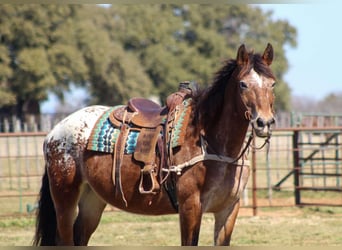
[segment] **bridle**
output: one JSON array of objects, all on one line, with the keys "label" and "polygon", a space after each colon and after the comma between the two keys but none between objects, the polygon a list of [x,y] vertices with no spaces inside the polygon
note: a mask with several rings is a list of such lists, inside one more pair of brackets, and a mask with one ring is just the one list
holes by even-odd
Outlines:
[{"label": "bridle", "polygon": [[[209,144],[207,139],[205,137],[204,133],[200,134],[201,149],[201,153],[187,161],[176,165],[172,165],[167,168],[162,168],[162,172],[167,172],[167,176],[171,172],[177,173],[177,175],[181,175],[183,169],[190,166],[194,165],[199,162],[206,161],[206,160],[213,161],[221,162],[238,166],[250,166],[250,162],[246,159],[250,148],[254,150],[262,150],[267,144],[267,154],[268,156],[270,141],[271,133],[269,133],[264,142],[260,147],[256,147],[252,145],[252,142],[255,138],[255,130],[253,127],[248,139],[240,153],[236,158],[234,158],[216,153],[208,153],[207,148],[210,148],[211,151],[215,152]],[[243,101],[241,97],[240,100],[242,102],[245,109],[244,114],[245,119],[251,124],[252,120],[252,115],[247,105]]]},{"label": "bridle", "polygon": [[169,168],[163,168],[162,171],[167,172],[174,172],[178,174],[176,175],[181,175],[183,169],[187,167],[191,166],[199,162],[208,160],[213,161],[222,162],[238,166],[250,166],[250,162],[246,159],[247,157],[246,153],[248,154],[250,148],[257,150],[262,150],[267,144],[267,152],[268,152],[271,134],[266,138],[264,143],[259,147],[253,147],[252,142],[255,138],[254,129],[253,129],[245,145],[238,156],[238,157],[234,158],[218,154],[208,153],[207,148],[212,148],[208,143],[204,135],[200,134],[201,146],[201,154],[198,155],[183,163],[178,164],[169,166]]},{"label": "bridle", "polygon": [[[187,167],[191,166],[199,162],[205,161],[207,160],[221,162],[234,165],[241,166],[249,166],[249,161],[245,158],[247,158],[246,153],[248,154],[249,148],[253,148],[253,150],[260,150],[267,145],[267,153],[269,148],[271,134],[270,131],[264,142],[260,147],[253,147],[252,142],[255,138],[255,129],[252,125],[252,131],[250,134],[248,139],[240,153],[236,158],[234,158],[216,153],[208,153],[207,148],[210,148],[211,152],[215,152],[208,142],[203,131],[200,133],[201,153],[193,157],[189,160],[179,164],[169,166],[168,168],[162,168],[162,171],[167,173],[167,175],[171,172],[177,173],[177,175],[181,175],[183,169]],[[240,92],[239,98],[238,98],[241,103],[240,108],[242,105],[242,114],[244,114],[244,118],[250,123],[248,124],[253,124],[253,116],[250,107],[244,102]],[[236,112],[240,112],[237,109]]]}]

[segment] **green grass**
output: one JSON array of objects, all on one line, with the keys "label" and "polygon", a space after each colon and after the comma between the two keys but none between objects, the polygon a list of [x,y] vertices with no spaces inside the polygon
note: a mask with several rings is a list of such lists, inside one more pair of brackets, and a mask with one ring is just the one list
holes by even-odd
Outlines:
[{"label": "green grass", "polygon": [[[252,217],[243,215],[243,213],[238,217],[232,238],[231,244],[234,246],[342,246],[342,236],[341,232],[342,218],[342,208],[314,208],[310,207],[308,208],[274,208],[260,209],[261,216]],[[143,216],[120,211],[104,213],[100,224],[90,241],[89,245],[98,246],[176,246],[180,244],[180,235],[178,215],[154,216]],[[34,228],[35,222],[34,217],[14,217],[10,218],[0,218],[0,245],[5,246],[26,246],[31,245],[34,232]],[[205,214],[202,221],[199,245],[213,245],[213,228],[214,220],[212,214]]]},{"label": "green grass", "polygon": [[0,228],[2,229],[11,228],[16,229],[14,228],[32,227],[35,225],[35,218],[32,216],[28,217],[20,217],[14,218],[16,217],[2,218],[0,220]]}]

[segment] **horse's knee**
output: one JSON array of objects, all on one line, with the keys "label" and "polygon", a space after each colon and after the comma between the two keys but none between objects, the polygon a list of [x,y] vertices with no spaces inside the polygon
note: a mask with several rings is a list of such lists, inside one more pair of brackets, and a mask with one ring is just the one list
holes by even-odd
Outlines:
[{"label": "horse's knee", "polygon": [[215,245],[230,245],[231,236],[234,228],[239,209],[240,205],[239,201],[237,201],[234,205],[227,210],[222,211],[214,214],[215,218],[215,220],[214,241]]},{"label": "horse's knee", "polygon": [[182,245],[196,245],[198,244],[200,228],[201,224],[202,214],[201,203],[200,205],[199,195],[195,194],[189,197],[184,201],[180,202],[179,207],[179,213]]}]

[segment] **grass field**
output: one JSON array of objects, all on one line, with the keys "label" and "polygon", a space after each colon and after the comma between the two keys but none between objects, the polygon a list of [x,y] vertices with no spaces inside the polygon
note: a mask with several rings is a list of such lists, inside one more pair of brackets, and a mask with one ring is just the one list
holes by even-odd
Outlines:
[{"label": "grass field", "polygon": [[[262,209],[259,216],[246,216],[244,209],[241,210],[234,230],[231,245],[236,246],[333,246],[342,246],[342,235],[341,231],[342,219],[342,208],[297,208],[275,209]],[[177,215],[159,216],[143,216],[117,211],[104,213],[100,225],[90,241],[89,245],[96,246],[176,246],[180,244],[179,224]],[[17,218],[0,218],[0,246],[27,246],[31,244],[34,231],[34,224],[35,222],[33,217],[21,217]],[[213,244],[213,224],[214,222],[212,214],[205,214],[202,223],[199,245],[206,246]]]}]

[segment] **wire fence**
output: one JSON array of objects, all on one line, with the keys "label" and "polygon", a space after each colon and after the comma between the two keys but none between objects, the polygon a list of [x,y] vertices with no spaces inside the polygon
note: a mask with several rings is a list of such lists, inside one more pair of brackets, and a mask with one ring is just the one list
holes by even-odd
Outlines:
[{"label": "wire fence", "polygon": [[37,132],[35,133],[0,133],[0,200],[1,204],[0,212],[0,216],[3,215],[17,213],[24,213],[26,210],[25,206],[28,204],[34,204],[39,191],[41,178],[44,168],[42,147],[44,138],[47,133]]},{"label": "wire fence", "polygon": [[[342,126],[332,128],[299,128],[277,129],[273,132],[268,154],[266,148],[257,151],[251,150],[248,155],[252,162],[250,179],[241,201],[242,207],[250,209],[255,216],[260,208],[269,207],[303,206],[308,205],[342,206],[341,186],[342,182]],[[41,185],[41,179],[44,169],[44,161],[42,148],[45,132],[0,133],[0,200],[1,204],[0,211],[0,217],[12,215],[30,215],[36,207],[37,196]],[[259,138],[254,142],[257,147],[263,144],[263,140]],[[109,205],[107,209],[112,209]]]},{"label": "wire fence", "polygon": [[[266,147],[258,152],[252,152],[252,166],[251,177],[247,187],[247,192],[252,199],[248,204],[244,203],[243,205],[253,208],[253,214],[257,215],[257,208],[266,207],[307,206],[338,206],[342,207],[342,189],[341,185],[342,179],[342,161],[341,157],[342,149],[342,127],[335,127],[313,128],[299,127],[297,128],[277,129],[272,136],[270,148],[268,154]],[[257,139],[256,145],[263,143],[261,139]]]}]

